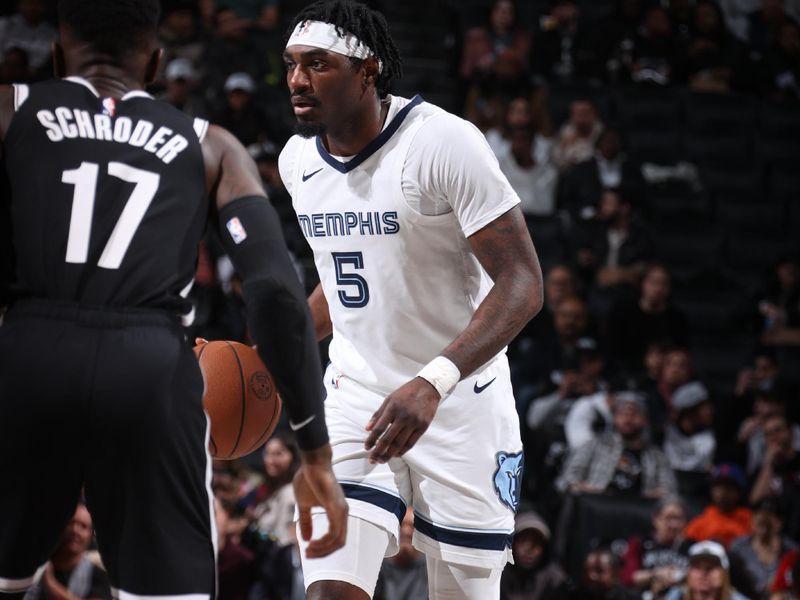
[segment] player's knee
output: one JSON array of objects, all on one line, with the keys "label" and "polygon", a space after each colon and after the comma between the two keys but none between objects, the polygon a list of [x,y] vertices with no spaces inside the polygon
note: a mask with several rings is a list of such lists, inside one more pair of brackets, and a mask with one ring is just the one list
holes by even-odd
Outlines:
[{"label": "player's knee", "polygon": [[307,600],[370,600],[370,596],[365,591],[360,588],[348,583],[339,581],[326,581],[312,582],[307,591]]}]

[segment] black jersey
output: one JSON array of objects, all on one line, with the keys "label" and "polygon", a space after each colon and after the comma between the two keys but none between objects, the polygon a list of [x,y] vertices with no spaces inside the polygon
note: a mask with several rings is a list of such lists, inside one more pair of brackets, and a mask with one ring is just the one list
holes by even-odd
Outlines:
[{"label": "black jersey", "polygon": [[130,92],[121,99],[101,98],[87,81],[75,78],[15,87],[16,111],[5,137],[6,163],[12,191],[11,214],[17,286],[22,294],[89,305],[120,307],[160,307],[186,313],[190,307],[184,298],[194,276],[198,245],[209,212],[201,143],[209,124],[190,117],[142,92]]}]

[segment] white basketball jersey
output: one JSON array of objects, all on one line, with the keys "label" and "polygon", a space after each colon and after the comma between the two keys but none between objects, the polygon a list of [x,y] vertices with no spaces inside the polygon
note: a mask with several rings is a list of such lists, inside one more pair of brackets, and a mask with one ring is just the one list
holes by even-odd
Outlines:
[{"label": "white basketball jersey", "polygon": [[[475,310],[493,285],[472,251],[467,238],[520,202],[500,171],[495,158],[479,131],[467,122],[417,98],[410,100],[393,96],[383,131],[362,153],[345,160],[330,155],[319,138],[305,139],[295,136],[287,144],[280,157],[280,173],[291,196],[303,232],[313,251],[334,330],[329,355],[335,369],[365,386],[387,393],[413,378],[420,368],[442,352],[467,326]],[[440,207],[433,216],[422,214],[429,205]]]}]

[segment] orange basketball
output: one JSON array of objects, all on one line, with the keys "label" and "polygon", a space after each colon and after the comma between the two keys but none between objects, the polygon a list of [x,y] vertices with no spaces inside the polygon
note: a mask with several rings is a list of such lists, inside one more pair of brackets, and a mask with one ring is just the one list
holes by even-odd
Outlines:
[{"label": "orange basketball", "polygon": [[211,422],[209,449],[212,456],[219,459],[235,459],[253,452],[271,436],[278,422],[282,405],[274,380],[255,350],[246,345],[231,341],[211,341],[199,340],[194,350],[199,362],[205,384],[204,406]]}]

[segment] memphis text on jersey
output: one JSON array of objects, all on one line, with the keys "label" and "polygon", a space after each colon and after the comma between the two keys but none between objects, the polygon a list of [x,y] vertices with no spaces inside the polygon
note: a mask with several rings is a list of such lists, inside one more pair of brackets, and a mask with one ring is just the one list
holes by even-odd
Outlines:
[{"label": "memphis text on jersey", "polygon": [[53,142],[77,138],[116,142],[131,145],[152,153],[167,165],[184,150],[188,147],[188,140],[183,136],[175,133],[168,127],[155,127],[153,123],[143,119],[134,121],[128,117],[120,116],[113,119],[107,114],[92,114],[86,110],[57,107],[54,111],[46,110],[39,110],[36,115],[41,125],[46,128],[48,138]]},{"label": "memphis text on jersey", "polygon": [[381,212],[362,212],[358,212],[298,214],[298,219],[305,237],[332,237],[358,235],[390,235],[397,234],[400,229],[397,211]]}]

